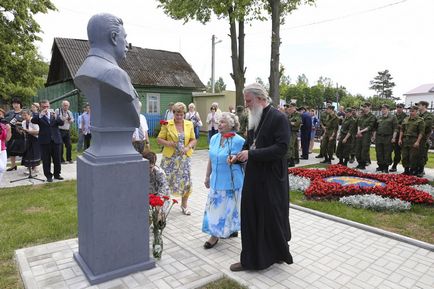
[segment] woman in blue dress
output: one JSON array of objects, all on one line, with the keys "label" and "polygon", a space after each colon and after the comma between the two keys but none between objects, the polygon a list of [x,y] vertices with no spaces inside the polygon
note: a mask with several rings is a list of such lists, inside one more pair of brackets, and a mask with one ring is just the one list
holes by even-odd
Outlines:
[{"label": "woman in blue dress", "polygon": [[237,233],[240,229],[240,207],[242,184],[243,186],[244,173],[241,164],[229,164],[229,156],[235,155],[241,151],[244,143],[244,139],[236,133],[239,127],[238,117],[232,113],[224,112],[219,119],[218,128],[219,133],[215,134],[210,140],[209,153],[209,158],[204,185],[210,189],[205,209],[202,228],[203,232],[209,234],[210,238],[204,244],[204,249],[209,249],[215,246],[220,238],[226,238],[237,235]]}]

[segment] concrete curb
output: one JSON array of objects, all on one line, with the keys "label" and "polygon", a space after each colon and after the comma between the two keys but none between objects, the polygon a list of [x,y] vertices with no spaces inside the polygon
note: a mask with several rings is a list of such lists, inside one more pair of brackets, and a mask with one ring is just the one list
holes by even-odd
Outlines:
[{"label": "concrete curb", "polygon": [[307,208],[292,204],[290,204],[290,208],[291,208],[323,218],[333,221],[341,223],[347,225],[379,235],[399,241],[405,243],[425,249],[434,252],[434,244],[427,243],[422,241],[401,235],[363,224],[345,219],[321,212]]}]

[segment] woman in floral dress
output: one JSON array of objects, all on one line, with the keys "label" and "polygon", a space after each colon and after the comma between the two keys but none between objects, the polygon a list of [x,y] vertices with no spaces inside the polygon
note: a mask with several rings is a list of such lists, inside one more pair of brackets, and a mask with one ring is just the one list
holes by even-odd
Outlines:
[{"label": "woman in floral dress", "polygon": [[163,145],[162,159],[160,165],[166,174],[169,187],[171,194],[182,196],[181,209],[186,216],[192,214],[187,205],[189,197],[192,191],[191,170],[191,156],[193,152],[193,148],[196,144],[194,129],[192,122],[184,119],[186,111],[186,107],[184,103],[178,102],[173,105],[174,119],[169,120],[161,125],[161,130],[157,138],[158,144]]},{"label": "woman in floral dress", "polygon": [[210,189],[205,209],[203,221],[202,231],[212,236],[204,244],[204,249],[209,249],[215,246],[220,238],[226,238],[236,236],[240,228],[240,209],[241,193],[244,175],[241,164],[231,164],[229,156],[234,156],[241,151],[244,143],[244,139],[236,133],[239,128],[238,116],[228,112],[223,112],[219,120],[218,129],[219,133],[213,136],[210,141],[208,166],[206,171],[205,186]]}]

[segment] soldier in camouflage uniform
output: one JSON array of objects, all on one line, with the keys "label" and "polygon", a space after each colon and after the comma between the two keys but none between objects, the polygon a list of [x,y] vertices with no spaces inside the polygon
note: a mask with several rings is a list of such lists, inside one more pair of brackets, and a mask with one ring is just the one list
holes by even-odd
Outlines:
[{"label": "soldier in camouflage uniform", "polygon": [[375,131],[373,133],[373,138],[375,141],[375,148],[378,166],[376,171],[379,172],[389,173],[388,167],[392,164],[392,150],[393,144],[397,142],[398,130],[398,121],[396,117],[390,113],[389,107],[387,104],[383,104],[381,108],[381,115],[377,119],[375,127]]},{"label": "soldier in camouflage uniform", "polygon": [[421,145],[421,141],[425,131],[425,123],[423,119],[418,115],[418,106],[414,106],[410,108],[410,116],[404,119],[400,132],[399,143],[402,149],[402,164],[405,170],[403,174],[410,175],[414,175],[417,170],[419,164],[418,159],[420,155],[419,149]]},{"label": "soldier in camouflage uniform", "polygon": [[[401,159],[401,147],[398,143],[397,140],[393,145],[393,151],[394,155],[393,164],[389,171],[392,172],[396,172],[397,170],[397,165],[400,163]],[[398,124],[398,134],[400,132],[403,120],[407,117],[407,114],[403,111],[404,107],[404,104],[397,104],[395,116],[397,118]]]},{"label": "soldier in camouflage uniform", "polygon": [[244,110],[244,106],[240,105],[239,104],[236,108],[236,115],[237,115],[239,119],[240,127],[238,133],[238,134],[244,138],[247,136],[248,118],[247,112]]},{"label": "soldier in camouflage uniform", "polygon": [[339,159],[339,164],[347,166],[349,159],[351,149],[353,145],[353,140],[355,136],[356,132],[356,120],[352,117],[352,108],[347,108],[345,111],[345,118],[344,118],[341,126],[338,140],[338,144],[336,152],[336,155]]},{"label": "soldier in camouflage uniform", "polygon": [[[356,151],[355,147],[356,147],[354,142],[355,140],[355,134],[353,137],[353,144],[351,148],[350,155],[349,163],[353,163],[355,159]],[[356,134],[357,132],[357,120],[360,115],[359,113],[359,109],[355,108],[357,107],[352,107],[352,116],[356,123]]]},{"label": "soldier in camouflage uniform", "polygon": [[424,167],[428,160],[428,154],[429,146],[428,141],[432,132],[433,120],[433,115],[429,112],[427,110],[429,104],[425,101],[419,101],[418,106],[419,116],[424,120],[425,126],[424,134],[421,141],[420,150],[420,156],[418,159],[418,167],[415,173],[418,177],[422,177],[424,174]]},{"label": "soldier in camouflage uniform", "polygon": [[320,163],[331,164],[332,158],[335,151],[336,144],[336,140],[339,127],[339,119],[336,114],[334,110],[334,106],[330,105],[329,104],[326,111],[328,115],[327,117],[327,121],[325,123],[325,131],[323,135],[323,138],[322,143],[324,140],[324,145],[326,149],[325,152],[325,160]]},{"label": "soldier in camouflage uniform", "polygon": [[358,164],[356,168],[361,169],[365,169],[367,164],[370,159],[369,155],[372,133],[375,126],[376,118],[370,111],[371,105],[370,103],[366,103],[362,105],[362,113],[357,121],[357,132],[355,141],[356,145],[356,156]]},{"label": "soldier in camouflage uniform", "polygon": [[[328,116],[328,114],[325,108],[320,114],[320,125],[322,130],[320,146],[320,154],[314,158],[322,158],[325,156],[326,152],[326,147],[323,140],[324,138],[323,139],[325,128],[325,124],[327,120]],[[326,109],[329,104],[330,106],[331,104],[329,103],[326,104]]]},{"label": "soldier in camouflage uniform", "polygon": [[288,167],[292,167],[296,164],[295,163],[298,153],[298,146],[297,135],[301,125],[301,118],[300,114],[296,111],[296,107],[295,103],[290,103],[287,110],[288,114],[288,120],[290,125],[291,133],[290,143],[289,144],[287,156],[288,160]]}]

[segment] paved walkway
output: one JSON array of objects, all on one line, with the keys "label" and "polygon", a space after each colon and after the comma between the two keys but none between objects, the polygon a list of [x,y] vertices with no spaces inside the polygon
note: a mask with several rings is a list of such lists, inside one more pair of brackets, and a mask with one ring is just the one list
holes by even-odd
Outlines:
[{"label": "paved walkway", "polygon": [[[192,159],[194,191],[190,200],[190,206],[193,212],[192,216],[183,216],[178,207],[172,211],[167,227],[164,232],[165,249],[161,261],[156,262],[156,268],[90,287],[77,264],[73,261],[72,253],[77,251],[77,239],[68,240],[17,250],[16,256],[26,288],[117,288],[196,288],[225,275],[253,288],[420,288],[434,288],[434,252],[363,230],[291,208],[290,217],[293,237],[290,244],[294,260],[292,265],[276,264],[265,270],[257,272],[242,272],[234,273],[229,271],[230,264],[238,261],[241,248],[239,237],[220,241],[213,249],[205,250],[202,246],[209,236],[201,232],[203,210],[206,202],[207,192],[203,184],[207,155],[207,151],[197,151]],[[62,170],[62,175],[67,176],[67,170],[75,170],[75,165],[66,165]],[[317,162],[313,157],[311,161],[302,161],[300,165]],[[376,170],[372,164],[369,170]],[[434,174],[427,172],[431,178]]]}]

